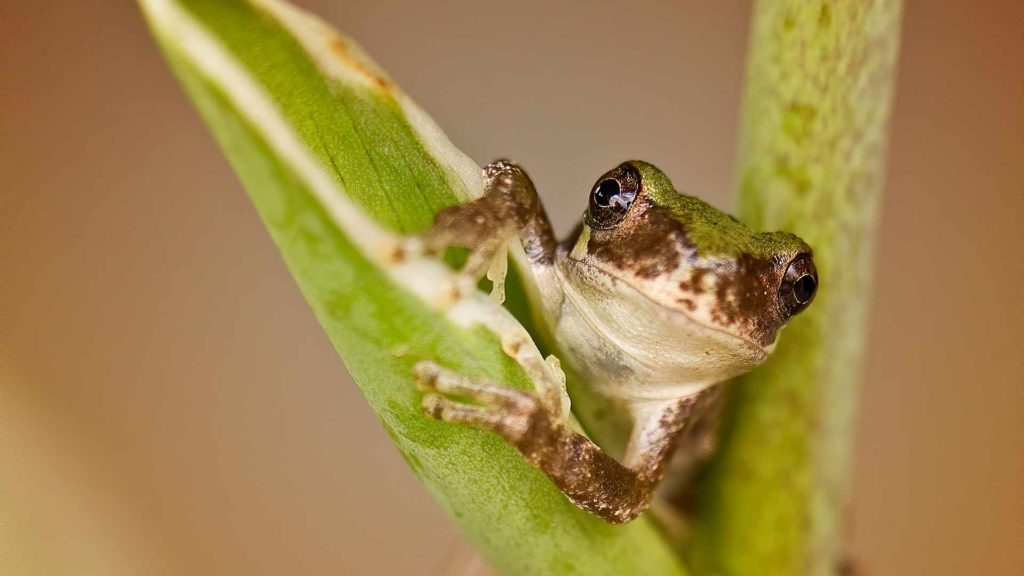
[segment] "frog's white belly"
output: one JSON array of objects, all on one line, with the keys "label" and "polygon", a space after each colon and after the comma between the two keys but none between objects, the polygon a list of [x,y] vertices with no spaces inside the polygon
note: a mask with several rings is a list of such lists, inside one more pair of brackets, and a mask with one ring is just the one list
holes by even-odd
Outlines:
[{"label": "frog's white belly", "polygon": [[555,313],[554,334],[563,353],[598,393],[627,400],[657,400],[683,397],[742,373],[763,361],[766,352],[753,345],[738,344],[738,337],[700,323],[681,311],[657,304],[624,281],[587,266],[569,262],[558,269],[565,296]]}]

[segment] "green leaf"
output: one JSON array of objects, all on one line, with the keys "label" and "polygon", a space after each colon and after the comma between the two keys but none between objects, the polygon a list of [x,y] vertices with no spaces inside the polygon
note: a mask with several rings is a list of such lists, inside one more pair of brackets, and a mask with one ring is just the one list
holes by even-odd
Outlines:
[{"label": "green leaf", "polygon": [[454,304],[446,300],[453,274],[441,263],[416,260],[393,266],[386,255],[401,234],[426,228],[438,209],[480,194],[479,168],[452,146],[431,121],[356,46],[313,17],[277,0],[140,0],[146,16],[170,63],[238,174],[308,302],[350,372],[413,470],[463,531],[497,569],[506,574],[680,574],[682,568],[648,520],[615,527],[576,508],[539,472],[494,435],[429,419],[420,412],[411,374],[415,362],[428,358],[458,370],[520,386],[529,385],[519,368],[500,351],[498,332],[519,327],[510,313],[477,292]]}]

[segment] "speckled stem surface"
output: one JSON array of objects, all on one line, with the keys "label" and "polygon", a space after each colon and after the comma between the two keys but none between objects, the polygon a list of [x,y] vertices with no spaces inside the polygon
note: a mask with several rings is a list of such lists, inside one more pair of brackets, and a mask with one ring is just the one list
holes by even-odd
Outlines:
[{"label": "speckled stem surface", "polygon": [[796,0],[760,0],[754,12],[738,167],[738,217],[757,229],[794,231],[814,248],[821,288],[813,306],[783,331],[776,353],[768,364],[731,385],[722,446],[702,483],[696,529],[689,553],[695,572],[735,575],[834,574],[843,560],[842,545],[852,434],[871,289],[873,238],[882,189],[888,124],[900,30],[901,2],[896,0],[809,2]]}]

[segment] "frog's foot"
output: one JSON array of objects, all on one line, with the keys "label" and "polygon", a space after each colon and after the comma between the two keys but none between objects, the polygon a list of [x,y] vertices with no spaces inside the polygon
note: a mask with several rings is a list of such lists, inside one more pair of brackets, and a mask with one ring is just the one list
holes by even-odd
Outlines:
[{"label": "frog's foot", "polygon": [[434,418],[448,422],[466,424],[496,433],[513,445],[518,445],[529,436],[543,410],[535,394],[498,384],[470,378],[428,361],[424,361],[417,364],[414,370],[414,377],[417,385],[424,394],[421,405],[427,414]]},{"label": "frog's foot", "polygon": [[523,170],[511,161],[499,160],[484,168],[484,194],[471,202],[445,208],[438,214],[432,227],[424,233],[409,239],[396,252],[400,254],[425,254],[439,256],[449,247],[462,247],[469,250],[469,255],[459,274],[475,283],[486,274],[493,284],[492,296],[500,302],[504,297],[504,280],[507,267],[507,243],[536,215],[539,204],[531,182]]},{"label": "frog's foot", "polygon": [[497,383],[471,378],[428,361],[421,361],[414,367],[414,378],[418,387],[424,392],[422,406],[428,415],[444,421],[468,424],[497,433],[514,445],[519,446],[527,433],[537,436],[538,428],[550,432],[563,426],[569,413],[569,400],[565,387],[565,377],[556,358],[552,356],[545,360],[534,347],[528,333],[516,330],[502,336],[503,351],[517,362],[535,387],[533,391],[520,390]]}]

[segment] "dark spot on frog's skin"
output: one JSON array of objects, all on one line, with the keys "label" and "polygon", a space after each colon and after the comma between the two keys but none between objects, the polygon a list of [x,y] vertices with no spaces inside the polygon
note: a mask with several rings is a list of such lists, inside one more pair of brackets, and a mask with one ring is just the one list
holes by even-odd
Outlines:
[{"label": "dark spot on frog's skin", "polygon": [[703,284],[703,280],[708,271],[703,268],[696,268],[692,270],[689,280],[680,281],[679,286],[680,290],[697,295],[702,294],[705,290]]},{"label": "dark spot on frog's skin", "polygon": [[776,258],[758,258],[745,253],[736,258],[736,267],[729,271],[719,272],[715,295],[715,306],[711,312],[713,321],[726,325],[740,325],[756,341],[762,345],[769,345],[774,341],[776,333],[785,320],[779,311],[777,300],[777,288],[784,273],[785,263]]},{"label": "dark spot on frog's skin", "polygon": [[678,268],[682,257],[681,250],[693,253],[693,248],[680,224],[647,199],[645,209],[632,211],[622,225],[610,230],[592,230],[587,247],[588,252],[598,259],[627,271],[640,278],[649,279],[665,274],[669,274]]},{"label": "dark spot on frog's skin", "polygon": [[681,298],[676,301],[683,305],[691,312],[695,311],[697,307],[695,302],[688,298]]}]

